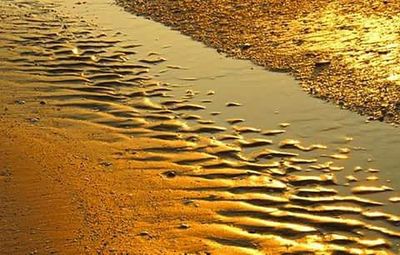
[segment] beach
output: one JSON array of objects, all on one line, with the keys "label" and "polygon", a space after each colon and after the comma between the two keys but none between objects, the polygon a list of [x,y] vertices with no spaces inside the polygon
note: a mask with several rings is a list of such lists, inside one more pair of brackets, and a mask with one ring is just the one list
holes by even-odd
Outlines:
[{"label": "beach", "polygon": [[[372,116],[368,120],[363,116],[307,95],[301,88],[327,87],[320,79],[345,79],[347,75],[334,72],[340,63],[329,53],[318,66],[320,74],[311,79],[304,66],[315,66],[315,59],[305,59],[302,50],[288,57],[289,48],[260,52],[257,38],[248,39],[256,34],[245,25],[240,33],[225,30],[229,36],[216,29],[232,10],[232,3],[215,1],[206,5],[192,1],[160,2],[124,1],[93,0],[80,2],[36,0],[14,1],[2,0],[0,4],[1,16],[0,118],[2,125],[0,129],[0,254],[345,254],[395,254],[399,252],[400,194],[397,151],[400,147],[396,115],[383,114],[385,122],[371,120],[382,118],[373,112],[378,101],[367,100],[370,105],[344,107]],[[370,89],[382,86],[388,91],[377,94],[388,98],[388,112],[393,113],[397,85],[380,83],[383,70],[375,74],[368,73]],[[253,19],[262,8],[254,1],[236,5],[237,16],[231,15],[228,21],[231,27],[247,23],[243,10]],[[276,3],[276,8],[285,13],[281,19],[295,21],[302,12],[293,13],[293,5]],[[157,23],[123,11],[121,5],[139,15],[145,15],[181,31],[176,31]],[[332,95],[354,96],[338,85],[329,84]],[[297,10],[319,7],[300,2]],[[390,7],[375,7],[394,11],[396,4],[389,1]],[[366,7],[354,4],[355,12]],[[222,17],[211,15],[209,11],[220,12]],[[351,77],[357,85],[361,76]],[[306,42],[312,46],[319,47],[317,42]],[[251,60],[259,65],[230,56]],[[251,2],[254,11],[247,12]],[[298,81],[288,74],[288,70],[294,74]],[[182,32],[201,42],[196,42]],[[346,56],[347,50],[339,49]]]},{"label": "beach", "polygon": [[291,73],[300,80],[300,84],[305,91],[314,96],[331,102],[376,120],[399,123],[399,77],[396,65],[398,57],[397,32],[400,22],[397,14],[400,6],[396,1],[313,1],[222,1],[144,1],[118,0],[117,2],[127,10],[165,24],[228,55],[243,59],[248,59],[271,70]]}]

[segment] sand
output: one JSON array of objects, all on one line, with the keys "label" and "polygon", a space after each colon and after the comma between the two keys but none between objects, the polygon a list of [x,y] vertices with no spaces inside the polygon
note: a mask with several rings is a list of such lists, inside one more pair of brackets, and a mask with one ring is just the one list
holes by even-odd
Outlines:
[{"label": "sand", "polygon": [[[178,254],[178,250],[194,251],[204,249],[204,244],[194,236],[182,238],[178,233],[184,230],[179,229],[184,220],[194,217],[201,218],[206,216],[208,212],[196,212],[190,207],[183,207],[181,203],[183,195],[176,191],[171,199],[171,188],[157,171],[144,166],[138,171],[139,164],[130,165],[110,159],[110,144],[90,141],[88,137],[93,132],[108,132],[88,127],[78,129],[74,133],[51,128],[33,126],[24,120],[2,117],[0,152],[2,174],[0,180],[1,219],[3,228],[0,234],[0,253],[5,254],[107,254],[111,253],[148,254]],[[104,162],[113,162],[113,165],[104,164]]]},{"label": "sand", "polygon": [[[210,112],[208,105],[215,95],[213,91],[198,91],[179,84],[171,84],[156,77],[160,66],[170,65],[167,59],[155,51],[146,51],[127,34],[105,28],[47,1],[1,1],[3,23],[1,80],[0,177],[0,218],[5,226],[0,233],[0,252],[7,254],[45,253],[78,254],[261,254],[268,252],[272,254],[303,253],[396,254],[400,235],[398,227],[399,218],[385,209],[390,197],[398,196],[395,186],[378,178],[365,185],[365,181],[355,182],[357,178],[380,176],[377,169],[343,167],[359,148],[353,147],[350,136],[331,146],[304,141],[290,129],[290,123],[278,123],[273,127],[247,125],[239,114],[220,124],[203,116],[224,116],[224,112],[247,107],[234,99],[223,102],[219,113]],[[71,6],[77,8],[86,4],[79,2]],[[344,179],[349,173],[355,176]]]},{"label": "sand", "polygon": [[400,23],[398,13],[400,7],[397,1],[311,1],[267,1],[259,0],[238,2],[234,1],[155,1],[117,0],[116,2],[127,10],[165,24],[230,56],[251,60],[255,63],[264,66],[270,70],[292,73],[300,82],[303,89],[313,96],[335,103],[345,109],[349,109],[377,120],[395,123],[399,123],[400,92],[399,88],[398,55],[396,44],[399,38],[397,32]]}]

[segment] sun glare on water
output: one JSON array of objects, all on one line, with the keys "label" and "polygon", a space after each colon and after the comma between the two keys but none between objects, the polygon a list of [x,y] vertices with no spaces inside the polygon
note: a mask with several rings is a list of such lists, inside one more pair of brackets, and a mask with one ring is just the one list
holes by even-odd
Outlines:
[{"label": "sun glare on water", "polygon": [[[329,5],[323,11],[313,13],[302,19],[294,20],[288,32],[293,34],[300,38],[303,42],[301,46],[304,51],[324,52],[340,59],[353,68],[360,70],[364,73],[373,75],[383,81],[388,81],[400,84],[399,46],[400,24],[400,15],[393,16],[372,14],[368,15],[361,13],[354,13],[342,11],[340,6],[336,3]],[[306,31],[302,30],[305,24],[309,29]]]}]

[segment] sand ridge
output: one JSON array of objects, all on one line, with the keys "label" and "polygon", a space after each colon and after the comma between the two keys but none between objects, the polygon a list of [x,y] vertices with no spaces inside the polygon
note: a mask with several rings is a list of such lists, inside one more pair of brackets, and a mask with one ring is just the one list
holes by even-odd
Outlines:
[{"label": "sand ridge", "polygon": [[[13,36],[0,38],[5,46],[4,83],[2,97],[4,131],[4,157],[11,171],[21,170],[24,163],[9,155],[19,155],[18,149],[41,164],[32,166],[38,177],[43,172],[49,179],[40,179],[32,186],[41,190],[41,183],[58,183],[61,203],[72,205],[68,213],[76,212],[73,228],[65,232],[85,253],[174,254],[261,254],[266,251],[276,254],[296,253],[357,254],[390,254],[397,247],[391,243],[400,237],[397,227],[398,217],[372,208],[381,208],[394,193],[384,180],[376,180],[366,189],[362,183],[342,178],[344,173],[352,173],[361,179],[368,173],[368,169],[346,169],[341,165],[352,156],[351,137],[341,143],[344,148],[308,143],[294,137],[285,140],[282,135],[292,136],[289,123],[281,123],[278,128],[249,126],[239,117],[217,125],[196,113],[209,111],[205,102],[194,102],[197,97],[206,96],[212,101],[214,93],[188,89],[159,80],[152,74],[156,66],[168,64],[168,60],[153,52],[139,56],[140,45],[124,40],[124,36],[114,31],[108,31],[73,16],[58,11],[57,6],[33,0],[27,3],[23,1],[5,1],[10,5],[2,5],[7,23],[1,28]],[[225,103],[223,110],[232,110],[246,106],[233,100]],[[46,217],[46,208],[39,207],[38,211],[30,216]],[[62,220],[58,211],[48,226]],[[55,249],[68,252],[60,246],[66,238],[61,238],[60,245],[53,241]],[[184,91],[183,96],[175,96],[179,89]],[[15,139],[14,146],[8,148],[11,139]],[[11,249],[15,246],[7,245],[4,249]],[[360,191],[372,194],[355,194]]]}]

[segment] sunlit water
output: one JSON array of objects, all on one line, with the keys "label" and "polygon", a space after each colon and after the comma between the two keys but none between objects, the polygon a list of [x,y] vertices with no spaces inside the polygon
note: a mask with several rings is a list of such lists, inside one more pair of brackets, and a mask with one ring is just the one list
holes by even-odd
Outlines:
[{"label": "sunlit water", "polygon": [[[398,197],[400,175],[398,171],[400,140],[398,128],[379,122],[366,123],[365,118],[310,97],[305,94],[289,75],[268,72],[248,62],[230,59],[161,25],[123,12],[106,0],[96,0],[84,5],[71,5],[70,1],[65,1],[67,11],[83,16],[105,32],[116,36],[104,36],[94,27],[84,24],[78,25],[75,19],[66,19],[74,37],[63,35],[70,40],[59,42],[49,33],[42,37],[49,40],[46,51],[55,53],[55,57],[39,56],[35,66],[21,64],[20,68],[28,72],[39,73],[45,97],[66,108],[67,117],[114,127],[116,133],[165,139],[163,147],[156,143],[137,153],[127,156],[127,160],[166,161],[192,167],[192,171],[182,174],[182,178],[200,178],[202,187],[185,187],[205,195],[198,200],[199,205],[216,210],[216,225],[226,229],[227,236],[209,237],[215,243],[242,248],[254,252],[259,248],[250,245],[254,242],[262,243],[269,234],[307,243],[309,247],[301,248],[298,243],[282,242],[294,247],[292,251],[325,249],[339,251],[346,249],[333,244],[346,240],[354,247],[380,248],[390,246],[392,250],[397,251],[399,204],[389,202],[389,198]],[[150,76],[148,83],[136,83],[142,72]],[[231,126],[226,119],[241,118],[245,121]],[[284,130],[282,134],[266,136],[267,130]],[[374,209],[395,215],[368,214]],[[23,63],[23,58],[15,57],[10,63]],[[318,231],[329,233],[328,242]],[[375,240],[368,244],[362,235]],[[189,100],[184,102],[177,101],[169,104],[167,100]],[[165,97],[161,92],[168,92],[173,98]],[[376,192],[363,186],[377,187]],[[395,245],[388,245],[385,240],[392,240]],[[332,246],[318,246],[326,241]],[[233,135],[232,141],[225,139],[227,135]],[[36,38],[25,38],[27,44]],[[360,228],[362,232],[353,232],[353,228]],[[52,86],[47,88],[44,82],[50,82]],[[352,218],[367,222],[353,222]],[[357,251],[347,251],[353,255]]]},{"label": "sunlit water", "polygon": [[[307,96],[289,75],[269,72],[246,61],[231,59],[219,54],[214,50],[206,47],[161,25],[127,13],[121,12],[119,8],[106,1],[96,1],[89,6],[80,10],[88,15],[92,12],[95,16],[95,22],[109,28],[126,33],[136,43],[142,44],[141,51],[137,54],[144,56],[155,49],[169,61],[154,67],[160,80],[174,84],[187,85],[181,92],[182,96],[187,89],[199,90],[204,94],[210,90],[216,91],[212,104],[207,105],[207,111],[204,116],[223,124],[226,118],[238,117],[246,119],[246,125],[267,128],[279,128],[278,124],[282,122],[290,122],[289,131],[305,141],[336,145],[344,142],[345,137],[353,137],[352,146],[365,147],[367,151],[359,154],[364,155],[352,155],[352,165],[362,165],[379,168],[386,179],[400,178],[400,174],[396,170],[400,162],[398,155],[400,147],[400,140],[399,129],[385,123],[377,122],[367,122],[365,117],[340,109],[336,106]],[[242,103],[245,107],[225,108],[225,102],[236,101]],[[223,115],[211,116],[207,114],[214,111],[222,111]],[[177,65],[186,69],[169,69],[167,65]],[[110,12],[118,12],[119,15],[109,15]],[[373,162],[367,162],[367,158],[372,158]],[[207,97],[199,97],[198,102]],[[107,6],[107,8],[95,8],[97,7]],[[357,160],[357,156],[363,157]]]}]

